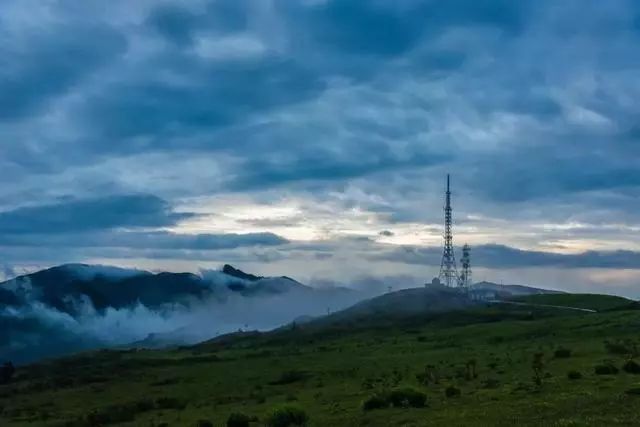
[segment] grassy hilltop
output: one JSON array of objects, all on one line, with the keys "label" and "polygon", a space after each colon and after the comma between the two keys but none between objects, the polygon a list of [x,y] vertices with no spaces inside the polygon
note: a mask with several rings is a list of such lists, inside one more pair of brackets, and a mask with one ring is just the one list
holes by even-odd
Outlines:
[{"label": "grassy hilltop", "polygon": [[[219,339],[188,348],[148,351],[100,351],[20,368],[12,384],[0,386],[0,426],[95,426],[104,425],[141,426],[224,426],[231,413],[247,414],[253,426],[264,425],[273,409],[288,404],[304,410],[310,426],[386,426],[499,425],[590,426],[636,425],[640,419],[640,366],[632,362],[638,353],[640,314],[629,300],[590,295],[529,296],[520,300],[528,305],[494,305],[453,312],[410,317],[390,322],[348,322],[322,327],[299,325],[266,334],[248,333]],[[595,309],[597,314],[542,305],[565,305]]]}]

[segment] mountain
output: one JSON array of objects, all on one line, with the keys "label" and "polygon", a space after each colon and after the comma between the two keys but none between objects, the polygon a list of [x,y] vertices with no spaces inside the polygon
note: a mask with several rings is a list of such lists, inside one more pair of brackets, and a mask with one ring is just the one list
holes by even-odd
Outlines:
[{"label": "mountain", "polygon": [[131,343],[154,347],[176,344],[190,344],[222,334],[248,328],[269,329],[290,322],[297,317],[306,315],[315,316],[326,312],[328,306],[336,310],[349,306],[361,298],[358,293],[340,288],[330,289],[315,289],[288,277],[260,277],[226,264],[221,271],[204,271],[198,275],[190,273],[154,273],[140,270],[80,264],[67,264],[21,276],[0,284],[0,356],[20,363],[97,347],[118,347]]},{"label": "mountain", "polygon": [[81,313],[87,303],[100,312],[108,308],[120,308],[134,305],[138,302],[149,307],[155,307],[168,302],[173,302],[191,296],[200,296],[208,289],[198,276],[187,273],[165,273],[153,274],[147,271],[122,269],[113,267],[95,266],[80,264],[67,264],[21,276],[0,284],[0,289],[5,298],[0,298],[0,302],[14,306],[27,305],[37,302],[64,313],[75,316]]},{"label": "mountain", "polygon": [[263,277],[245,273],[230,266],[226,265],[222,272],[238,280],[232,280],[228,283],[227,287],[234,292],[238,292],[246,296],[250,296],[258,294],[277,294],[295,291],[302,292],[313,292],[314,288],[304,285],[293,279],[285,276],[277,277]]},{"label": "mountain", "polygon": [[[81,264],[66,264],[18,277],[0,284],[0,355],[20,363],[88,349],[107,347],[156,347],[191,344],[241,330],[271,330],[294,322],[310,326],[342,323],[352,325],[364,318],[369,323],[462,309],[478,302],[453,289],[437,286],[402,290],[362,301],[362,293],[341,287],[316,288],[305,285],[287,276],[265,277],[248,273],[228,264],[218,271],[203,271],[199,274],[162,272],[156,273],[141,270]],[[513,285],[504,286],[483,282],[473,286],[472,293],[485,299],[497,299],[552,292],[540,289]]]},{"label": "mountain", "polygon": [[80,264],[66,264],[18,277],[0,284],[0,305],[17,306],[36,301],[60,311],[74,316],[82,310],[82,304],[89,302],[98,312],[110,308],[130,307],[139,303],[150,308],[156,308],[168,303],[180,303],[192,298],[201,298],[213,294],[222,297],[229,291],[247,295],[285,293],[294,290],[312,291],[313,289],[287,277],[261,277],[246,273],[229,265],[224,266],[220,276],[201,276],[190,273],[175,273],[163,272],[155,274],[147,271]]},{"label": "mountain", "polygon": [[228,264],[225,264],[222,269],[222,272],[227,275],[241,279],[251,281],[258,281],[264,277],[258,276],[252,274],[246,273]]}]

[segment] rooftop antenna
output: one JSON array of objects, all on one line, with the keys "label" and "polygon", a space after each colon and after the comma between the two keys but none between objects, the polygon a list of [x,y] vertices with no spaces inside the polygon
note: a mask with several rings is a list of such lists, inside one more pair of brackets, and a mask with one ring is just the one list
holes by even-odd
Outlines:
[{"label": "rooftop antenna", "polygon": [[445,197],[445,204],[444,209],[445,215],[444,240],[444,247],[440,270],[438,278],[445,286],[452,287],[457,286],[459,277],[457,271],[455,257],[453,247],[452,220],[451,195],[450,186],[450,175],[447,173],[447,183]]}]

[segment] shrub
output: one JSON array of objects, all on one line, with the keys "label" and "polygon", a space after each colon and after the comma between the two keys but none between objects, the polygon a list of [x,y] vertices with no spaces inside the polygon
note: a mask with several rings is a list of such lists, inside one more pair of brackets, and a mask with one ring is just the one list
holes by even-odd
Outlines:
[{"label": "shrub", "polygon": [[304,380],[308,376],[304,372],[296,370],[289,370],[291,371],[286,371],[281,374],[279,378],[269,383],[272,385],[284,385],[293,383]]},{"label": "shrub", "polygon": [[419,383],[426,386],[432,383],[437,384],[439,383],[439,376],[436,367],[433,365],[427,365],[422,373],[419,373],[415,376]]},{"label": "shrub", "polygon": [[573,380],[577,380],[582,378],[582,374],[578,371],[572,370],[573,371],[569,371],[567,375],[568,379]]},{"label": "shrub", "polygon": [[266,427],[281,427],[306,426],[308,422],[309,418],[305,411],[295,406],[285,406],[274,409],[267,417],[265,423]]},{"label": "shrub", "polygon": [[625,391],[626,394],[629,395],[640,395],[640,387],[635,387],[637,388],[632,388]]},{"label": "shrub", "polygon": [[172,409],[181,410],[186,407],[186,403],[180,400],[175,398],[165,397],[160,398],[156,399],[156,405],[158,409]]},{"label": "shrub", "polygon": [[533,373],[533,377],[535,384],[539,386],[542,385],[542,380],[544,377],[544,370],[545,366],[544,361],[544,353],[535,353],[533,357],[532,366]]},{"label": "shrub", "polygon": [[244,414],[240,413],[232,413],[228,418],[226,424],[227,427],[249,427],[251,419],[250,417]]},{"label": "shrub", "polygon": [[500,383],[497,379],[493,378],[489,378],[485,380],[482,383],[483,388],[489,389],[493,389],[498,388]]},{"label": "shrub", "polygon": [[377,394],[368,398],[363,402],[362,406],[364,411],[368,411],[377,409],[381,409],[388,408],[390,404],[389,400],[387,395]]},{"label": "shrub", "polygon": [[606,349],[610,354],[623,355],[628,355],[632,354],[632,355],[637,353],[637,347],[634,343],[629,340],[624,341],[618,341],[614,342],[606,341],[604,343]]},{"label": "shrub", "polygon": [[137,414],[149,411],[154,408],[153,402],[146,400],[139,400],[141,401],[126,402],[126,403],[110,405],[106,407],[94,410],[86,416],[86,422],[91,425],[103,425],[134,421]]},{"label": "shrub", "polygon": [[134,406],[138,412],[143,412],[150,411],[154,409],[154,405],[152,401],[150,400],[142,400],[135,402]]},{"label": "shrub", "polygon": [[628,373],[635,374],[640,374],[640,364],[639,364],[633,360],[628,360],[623,366],[623,370]]},{"label": "shrub", "polygon": [[426,395],[422,392],[411,388],[404,388],[402,389],[397,389],[390,392],[388,398],[391,405],[395,407],[409,407],[420,408],[425,406],[426,399]]},{"label": "shrub", "polygon": [[452,386],[450,386],[445,389],[445,396],[449,398],[461,396],[461,391],[459,388]]},{"label": "shrub", "polygon": [[572,354],[571,350],[566,348],[562,348],[562,347],[555,350],[554,355],[554,357],[558,359],[563,358],[570,358]]},{"label": "shrub", "polygon": [[167,378],[163,379],[150,383],[150,385],[155,387],[158,386],[162,386],[173,385],[179,383],[179,378],[171,377],[173,378]]},{"label": "shrub", "polygon": [[600,365],[596,365],[594,368],[594,371],[596,375],[613,375],[618,374],[619,371],[618,368],[611,364],[604,364]]},{"label": "shrub", "polygon": [[478,377],[477,370],[477,363],[475,359],[470,359],[472,360],[467,361],[465,365],[465,379],[468,380],[474,379]]}]

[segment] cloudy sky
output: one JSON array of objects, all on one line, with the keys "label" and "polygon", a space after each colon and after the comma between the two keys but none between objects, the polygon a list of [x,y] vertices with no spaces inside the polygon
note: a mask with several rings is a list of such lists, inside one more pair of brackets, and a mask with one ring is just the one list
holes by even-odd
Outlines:
[{"label": "cloudy sky", "polygon": [[471,243],[475,279],[640,296],[640,3],[632,0],[170,0],[2,0],[0,16],[0,277],[66,262],[86,262],[178,271],[217,267],[226,261],[261,274],[286,274],[311,283],[380,283],[405,286],[427,282],[439,269],[442,226],[442,195],[446,173],[452,174],[456,244]]}]

